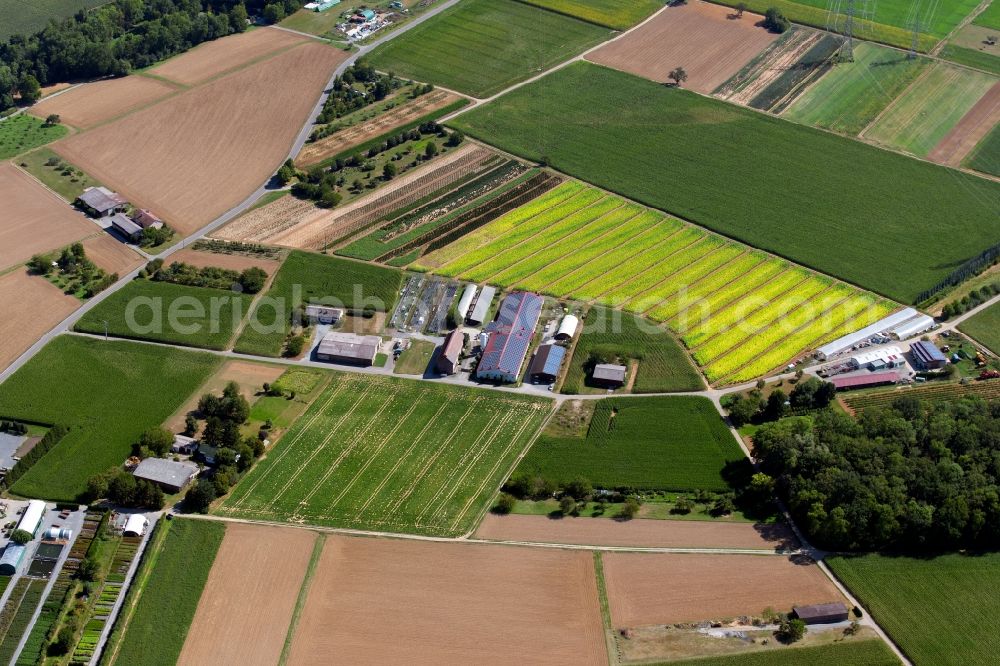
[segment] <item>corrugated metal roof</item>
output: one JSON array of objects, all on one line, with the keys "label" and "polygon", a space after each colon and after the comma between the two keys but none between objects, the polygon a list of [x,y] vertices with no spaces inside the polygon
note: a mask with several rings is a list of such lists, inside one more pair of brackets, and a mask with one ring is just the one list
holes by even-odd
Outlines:
[{"label": "corrugated metal roof", "polygon": [[362,336],[347,333],[331,332],[326,335],[320,343],[317,349],[317,354],[362,360],[373,360],[381,343],[381,337],[372,335]]},{"label": "corrugated metal roof", "polygon": [[104,212],[119,206],[124,205],[125,201],[122,197],[104,187],[93,187],[85,189],[77,198],[91,208],[100,212]]},{"label": "corrugated metal roof", "polygon": [[457,308],[457,313],[460,319],[465,319],[472,301],[475,296],[477,289],[476,285],[472,284],[468,284],[464,289],[462,295],[459,300]]},{"label": "corrugated metal roof", "polygon": [[836,388],[840,389],[845,388],[854,388],[866,386],[872,386],[880,384],[896,383],[900,377],[897,372],[880,372],[876,373],[846,377],[835,377],[830,379],[830,382],[834,384]]},{"label": "corrugated metal roof", "polygon": [[597,364],[594,369],[593,378],[598,380],[624,382],[626,375],[627,369],[624,365],[604,364]]},{"label": "corrugated metal roof", "polygon": [[832,603],[818,604],[803,606],[797,606],[793,607],[793,611],[798,618],[803,620],[817,618],[823,618],[835,615],[843,615],[849,613],[847,608],[843,603],[837,602]]},{"label": "corrugated metal roof", "polygon": [[131,236],[142,232],[142,228],[122,213],[117,213],[109,218],[112,225],[127,235]]},{"label": "corrugated metal roof", "polygon": [[133,472],[134,476],[154,482],[181,488],[198,472],[198,467],[192,463],[180,462],[158,458],[147,458],[142,460]]},{"label": "corrugated metal roof", "polygon": [[535,375],[541,374],[553,376],[557,376],[565,355],[565,348],[559,345],[547,344],[539,347],[533,359],[528,374]]},{"label": "corrugated metal roof", "polygon": [[441,355],[454,363],[457,363],[464,344],[464,334],[461,329],[455,329],[446,336],[442,346]]},{"label": "corrugated metal roof", "polygon": [[878,333],[885,331],[919,314],[914,308],[905,308],[855,332],[841,337],[819,348],[816,352],[822,357],[827,357],[850,347],[857,343],[867,339]]},{"label": "corrugated metal roof", "polygon": [[486,318],[488,311],[496,292],[496,288],[489,286],[484,286],[481,291],[474,307],[468,318],[472,323],[482,323]]}]

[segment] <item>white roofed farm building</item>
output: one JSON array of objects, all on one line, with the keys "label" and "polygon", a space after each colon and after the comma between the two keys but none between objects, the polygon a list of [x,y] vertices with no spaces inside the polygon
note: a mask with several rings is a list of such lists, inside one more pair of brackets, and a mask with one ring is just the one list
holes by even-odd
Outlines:
[{"label": "white roofed farm building", "polygon": [[375,335],[360,336],[348,333],[332,332],[323,337],[317,348],[315,354],[318,361],[336,362],[367,366],[373,365],[382,342],[380,337]]}]

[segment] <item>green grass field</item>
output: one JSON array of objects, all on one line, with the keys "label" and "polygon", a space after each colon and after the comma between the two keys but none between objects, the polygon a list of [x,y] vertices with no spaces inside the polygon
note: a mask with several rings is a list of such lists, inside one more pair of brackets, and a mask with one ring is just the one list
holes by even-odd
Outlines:
[{"label": "green grass field", "polygon": [[966,160],[966,165],[978,171],[1000,177],[1000,125],[998,125],[979,143]]},{"label": "green grass field", "polygon": [[47,424],[62,424],[70,427],[70,433],[20,478],[10,490],[17,495],[73,502],[84,489],[90,476],[122,464],[141,433],[148,428],[159,425],[179,407],[217,368],[222,359],[209,354],[121,341],[106,341],[63,334],[55,339],[0,386],[0,416]]},{"label": "green grass field", "polygon": [[903,52],[863,42],[855,46],[855,62],[838,63],[794,101],[782,115],[796,121],[850,135],[857,135],[894,99],[909,85],[930,61],[924,58],[909,60]]},{"label": "green grass field", "polygon": [[523,449],[535,435],[552,406],[549,401],[468,388],[434,385],[392,378],[347,374],[335,376],[333,383],[228,496],[216,511],[222,515],[245,518],[299,522],[339,527],[453,536],[469,531]]},{"label": "green grass field", "polygon": [[990,28],[996,30],[1000,30],[1000,1],[993,0],[988,7],[973,20],[973,24]]},{"label": "green grass field", "polygon": [[145,580],[140,589],[130,591],[121,618],[127,618],[127,627],[117,624],[100,663],[106,665],[130,666],[140,664],[147,666],[169,666],[177,663],[211,568],[225,533],[225,525],[220,522],[186,519],[174,519],[159,527],[168,531],[159,550],[145,554],[136,580]]},{"label": "green grass field", "polygon": [[62,125],[45,126],[44,121],[25,113],[9,118],[0,120],[0,160],[8,159],[54,141],[66,135],[68,131],[66,127]]},{"label": "green grass field", "polygon": [[989,72],[995,75],[1000,75],[1000,58],[992,54],[973,49],[952,44],[947,44],[940,53],[940,57],[949,61]]},{"label": "green grass field", "polygon": [[95,334],[104,334],[106,321],[110,336],[168,343],[219,350],[227,349],[234,332],[250,307],[253,296],[218,289],[185,286],[164,282],[137,279],[118,291],[82,317],[74,327],[76,331]]},{"label": "green grass field", "polygon": [[437,84],[481,98],[490,96],[517,82],[543,71],[610,37],[610,30],[512,0],[466,0],[374,50],[370,60],[376,68],[406,77]]},{"label": "green grass field", "polygon": [[567,483],[578,477],[586,478],[598,487],[692,491],[697,490],[723,491],[729,488],[721,472],[728,462],[742,460],[745,456],[709,399],[698,397],[678,396],[674,397],[606,398],[598,403],[585,438],[541,436],[518,465],[516,473],[537,474],[559,483]]},{"label": "green grass field", "polygon": [[293,309],[314,300],[355,310],[371,309],[381,312],[390,312],[394,306],[402,280],[402,273],[395,269],[294,250],[279,269],[268,292],[254,310],[235,346],[236,352],[276,357],[280,355],[284,341],[290,328]]},{"label": "green grass field", "polygon": [[[864,144],[587,63],[576,63],[463,115],[450,123],[476,137],[530,159],[547,158],[555,168],[642,202],[692,220],[711,229],[907,303],[947,275],[955,265],[1000,240],[996,208],[1000,198],[1000,184],[884,151]],[[873,229],[896,250],[888,253],[878,244],[856,243]],[[864,198],[864,205],[846,203],[858,197]]]},{"label": "green grass field", "polygon": [[0,0],[0,41],[5,41],[14,34],[29,35],[43,29],[51,19],[60,20],[71,16],[81,9],[87,9],[107,3],[109,0],[34,0],[28,3],[17,0]]},{"label": "green grass field", "polygon": [[961,323],[959,329],[987,347],[996,354],[1000,354],[1000,305],[994,304]]},{"label": "green grass field", "polygon": [[918,81],[899,97],[892,107],[865,133],[865,137],[879,143],[907,151],[919,156],[926,156],[997,81],[997,77],[936,62]]},{"label": "green grass field", "polygon": [[802,666],[808,664],[808,666],[898,666],[900,662],[884,642],[876,639],[838,643],[827,645],[804,647],[781,648],[729,656],[710,657],[670,662],[670,666]]},{"label": "green grass field", "polygon": [[661,0],[520,0],[523,2],[586,21],[618,30],[624,30],[640,22],[663,6]]},{"label": "green grass field", "polygon": [[[50,149],[44,147],[24,155],[19,156],[15,162],[68,202],[73,202],[86,188],[101,185],[98,181],[63,160]],[[47,165],[50,160],[58,161],[51,166]]]},{"label": "green grass field", "polygon": [[1000,633],[996,632],[993,620],[1000,611],[1000,597],[987,591],[1000,584],[1000,553],[980,556],[950,555],[927,559],[870,555],[858,557],[829,557],[825,560],[832,570],[868,610],[906,655],[916,664],[961,664],[969,666],[995,664],[1000,648]]},{"label": "green grass field", "polygon": [[632,315],[595,306],[587,314],[561,389],[562,393],[598,393],[605,389],[587,386],[587,376],[585,367],[593,354],[606,354],[638,360],[637,374],[632,389],[636,393],[643,393],[699,390],[704,387],[701,378],[678,343],[663,329]]}]

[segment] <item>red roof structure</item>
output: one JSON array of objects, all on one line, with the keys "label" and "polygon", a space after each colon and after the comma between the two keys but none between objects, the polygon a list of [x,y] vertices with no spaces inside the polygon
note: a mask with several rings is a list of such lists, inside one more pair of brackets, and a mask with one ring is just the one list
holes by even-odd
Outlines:
[{"label": "red roof structure", "polygon": [[830,380],[838,390],[843,390],[890,384],[894,384],[899,380],[899,376],[897,372],[880,372],[861,375],[857,375],[848,377],[835,377]]}]

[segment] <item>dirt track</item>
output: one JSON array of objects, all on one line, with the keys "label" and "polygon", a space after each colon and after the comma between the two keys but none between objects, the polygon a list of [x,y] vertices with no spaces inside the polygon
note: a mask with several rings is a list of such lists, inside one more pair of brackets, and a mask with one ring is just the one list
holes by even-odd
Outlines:
[{"label": "dirt track", "polygon": [[594,665],[607,663],[591,553],[495,546],[329,536],[313,581],[287,663],[291,666],[311,665],[331,660],[346,664],[511,664],[516,663]]},{"label": "dirt track", "polygon": [[86,239],[83,244],[87,257],[99,267],[109,273],[117,273],[123,276],[144,263],[143,257],[131,249],[126,245],[109,234],[104,233],[99,236]]},{"label": "dirt track", "polygon": [[286,31],[273,28],[262,28],[203,43],[197,47],[165,62],[149,70],[150,74],[172,80],[183,85],[194,85],[263,56],[308,40],[308,38]]},{"label": "dirt track", "polygon": [[929,153],[928,158],[932,161],[952,166],[959,166],[965,158],[992,129],[1000,120],[1000,81],[987,92]]},{"label": "dirt track", "polygon": [[29,176],[8,162],[0,162],[0,199],[3,211],[0,215],[0,270],[27,261],[32,255],[58,249],[100,231],[99,227],[91,222]]},{"label": "dirt track", "polygon": [[280,265],[280,261],[259,257],[252,257],[244,255],[215,253],[199,251],[188,248],[171,255],[168,263],[180,262],[199,267],[215,267],[238,271],[242,271],[251,267],[258,267],[267,272],[269,276],[274,274]]},{"label": "dirt track", "polygon": [[80,128],[87,128],[110,119],[123,115],[132,110],[151,103],[176,91],[176,87],[164,82],[147,77],[135,75],[123,78],[98,81],[83,84],[71,90],[39,103],[31,108],[31,113],[42,118],[53,113],[60,115],[62,122]]},{"label": "dirt track", "polygon": [[502,516],[488,514],[475,533],[476,538],[490,540],[589,545],[649,547],[662,548],[725,548],[773,550],[778,548],[797,545],[789,530],[783,526],[767,525],[756,525],[748,523],[644,519],[621,522],[608,519],[582,518],[551,519],[545,516],[514,515]]},{"label": "dirt track", "polygon": [[788,557],[722,554],[718,555],[682,554],[606,553],[603,557],[609,603],[615,628],[732,618],[741,615],[759,615],[767,607],[786,612],[793,604],[830,602],[844,600],[839,592],[815,564],[796,564]]},{"label": "dirt track", "polygon": [[686,5],[671,6],[623,38],[613,41],[586,56],[587,60],[661,82],[666,82],[668,73],[679,66],[684,68],[689,77],[684,86],[703,93],[710,93],[737,72],[776,39],[777,35],[755,25],[763,16],[746,12],[741,19],[729,18],[736,15],[733,9],[695,0]]},{"label": "dirt track", "polygon": [[54,149],[62,156],[141,207],[152,210],[183,235],[191,234],[243,200],[282,163],[302,124],[308,119],[317,97],[337,64],[348,54],[320,43],[308,43],[132,114],[114,122],[54,144]]},{"label": "dirt track", "polygon": [[82,304],[76,298],[66,295],[42,277],[30,276],[25,269],[17,269],[0,277],[0,326],[0,370],[5,368],[50,329]]},{"label": "dirt track", "polygon": [[316,535],[311,531],[239,524],[229,524],[211,571],[178,661],[178,665],[229,664],[270,666],[278,663],[300,588],[311,556]]}]

